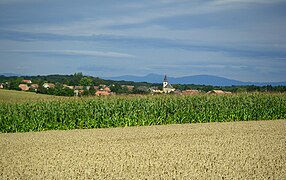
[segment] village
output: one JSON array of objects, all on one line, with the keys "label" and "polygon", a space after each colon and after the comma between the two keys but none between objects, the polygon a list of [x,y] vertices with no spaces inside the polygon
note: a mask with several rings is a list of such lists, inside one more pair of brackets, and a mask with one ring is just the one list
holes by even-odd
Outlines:
[{"label": "village", "polygon": [[[165,94],[188,95],[193,95],[205,93],[208,94],[231,94],[231,92],[220,90],[211,90],[207,92],[202,92],[201,90],[191,89],[182,90],[176,89],[169,82],[167,77],[165,74],[161,87],[155,86],[151,87],[143,86],[137,87],[133,85],[120,85],[120,87],[114,84],[110,85],[101,84],[97,85],[71,85],[55,83],[45,82],[42,84],[33,83],[31,79],[23,79],[18,85],[18,90],[42,93],[46,94],[47,92],[57,88],[69,92],[69,96],[80,96],[87,95],[102,96],[106,96],[122,94]],[[8,86],[10,82],[6,82],[4,83],[0,83],[0,90]],[[122,89],[119,93],[118,89]]]}]

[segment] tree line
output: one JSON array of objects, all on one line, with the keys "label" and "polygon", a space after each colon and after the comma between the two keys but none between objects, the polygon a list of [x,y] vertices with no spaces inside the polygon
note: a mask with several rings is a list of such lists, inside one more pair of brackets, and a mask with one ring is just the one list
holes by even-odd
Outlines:
[{"label": "tree line", "polygon": [[[27,76],[19,76],[21,77],[11,76],[13,77],[0,76],[0,81],[5,89],[20,90],[19,84],[22,84],[24,79],[32,80],[32,84],[38,84],[37,93],[47,94],[61,96],[74,96],[74,90],[64,87],[64,85],[71,86],[84,86],[84,91],[81,95],[85,96],[94,95],[96,91],[93,86],[99,86],[104,85],[108,86],[113,93],[120,94],[148,94],[150,88],[156,88],[162,90],[162,84],[158,83],[137,82],[127,81],[121,81],[105,80],[98,77],[86,76],[79,72],[72,75],[65,75]],[[216,86],[206,85],[184,84],[173,84],[173,87],[178,90],[182,91],[190,89],[198,90],[202,92],[207,92],[213,90],[219,90],[228,91],[233,93],[246,92],[286,92],[286,86],[273,86],[269,85],[265,86],[257,86],[253,85],[247,86]],[[44,88],[42,85],[47,82],[55,84],[55,88]],[[128,89],[127,86],[135,86],[132,90]],[[90,86],[87,90],[87,86]],[[30,91],[34,91],[32,88]]]}]

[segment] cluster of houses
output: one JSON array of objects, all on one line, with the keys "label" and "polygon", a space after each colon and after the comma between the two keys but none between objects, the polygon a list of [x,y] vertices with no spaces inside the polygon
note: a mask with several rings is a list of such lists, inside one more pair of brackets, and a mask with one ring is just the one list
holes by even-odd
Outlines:
[{"label": "cluster of houses", "polygon": [[37,84],[33,84],[31,80],[22,80],[22,83],[24,84],[19,84],[18,88],[19,87],[22,91],[27,91],[31,89],[35,90],[36,92],[39,87],[39,85]]},{"label": "cluster of houses", "polygon": [[84,89],[89,90],[93,87],[94,90],[96,90],[95,95],[99,96],[102,95],[104,96],[113,94],[113,92],[111,92],[110,88],[105,85],[95,86],[70,86],[64,85],[63,84],[64,88],[68,88],[74,90],[75,97],[76,96],[77,96],[81,94],[86,90]]},{"label": "cluster of houses", "polygon": [[[174,89],[172,86],[168,81],[167,76],[165,75],[163,83],[163,87],[161,91],[158,87],[146,88],[146,92],[147,91],[151,92],[151,94],[158,94],[167,93],[165,94],[171,93],[183,95],[194,95],[199,94],[202,92],[198,90],[186,90],[182,91]],[[100,96],[105,96],[115,94],[109,87],[103,84],[98,86],[70,86],[65,84],[64,83],[63,88],[68,88],[74,91],[74,95],[77,96],[81,95],[85,90],[90,90],[92,87],[95,91],[95,95]],[[30,91],[28,90],[37,91],[39,87],[39,85],[37,84],[33,84],[31,80],[23,80],[21,84],[20,83],[18,87],[23,91]],[[231,94],[231,92],[228,92],[220,90],[213,90],[206,93],[209,94]],[[42,86],[47,89],[54,88],[57,86],[53,83],[44,83]],[[134,86],[126,85],[122,85],[122,88],[124,88],[128,90],[128,91],[132,91],[134,88]],[[0,89],[4,88],[4,84],[0,83]]]},{"label": "cluster of houses", "polygon": [[[63,88],[67,88],[73,90],[74,90],[75,97],[76,96],[78,96],[82,94],[85,90],[89,90],[92,88],[96,91],[95,94],[95,95],[100,96],[105,96],[114,94],[109,87],[103,84],[102,84],[98,86],[70,86],[65,84],[64,83]],[[39,87],[39,85],[37,84],[33,84],[31,80],[23,80],[22,82],[18,87],[23,91],[27,91],[31,90],[36,91]],[[44,83],[42,86],[47,89],[54,88],[57,86],[53,83]],[[132,91],[134,88],[134,86],[126,85],[122,85],[122,87],[126,87],[128,90]],[[4,87],[3,85],[2,88]]]}]

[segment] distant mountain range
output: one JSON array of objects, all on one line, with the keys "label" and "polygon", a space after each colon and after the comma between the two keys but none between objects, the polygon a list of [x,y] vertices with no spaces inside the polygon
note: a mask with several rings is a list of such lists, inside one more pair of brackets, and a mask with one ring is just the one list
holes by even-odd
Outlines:
[{"label": "distant mountain range", "polygon": [[[269,85],[276,86],[281,85],[286,86],[286,81],[282,82],[247,82],[239,81],[221,77],[208,75],[195,75],[193,76],[176,77],[168,77],[169,82],[172,84],[191,84],[202,85],[223,86],[230,86],[234,85],[237,86],[241,85],[243,86],[247,85],[264,86]],[[149,74],[145,76],[135,76],[129,75],[114,77],[101,77],[101,78],[106,80],[123,81],[121,80],[128,81],[140,82],[157,83],[162,83],[163,79],[164,79],[164,75],[154,74]],[[10,76],[26,76],[24,75],[12,73],[0,73],[0,77],[2,75],[9,77]]]},{"label": "distant mountain range", "polygon": [[15,76],[24,76],[20,74],[10,73],[0,73],[0,76],[4,76],[8,77]]},{"label": "distant mountain range", "polygon": [[[269,85],[276,86],[281,85],[286,86],[286,81],[284,82],[244,82],[230,79],[216,76],[206,75],[193,75],[195,76],[191,76],[177,77],[178,78],[172,77],[168,77],[169,82],[172,84],[192,84],[203,85],[222,86],[243,85],[249,85],[264,86]],[[153,74],[149,74],[145,76],[133,76],[129,75],[114,77],[103,77],[103,79],[114,80],[121,80],[139,82],[158,83],[162,83],[164,76],[165,75]]]}]

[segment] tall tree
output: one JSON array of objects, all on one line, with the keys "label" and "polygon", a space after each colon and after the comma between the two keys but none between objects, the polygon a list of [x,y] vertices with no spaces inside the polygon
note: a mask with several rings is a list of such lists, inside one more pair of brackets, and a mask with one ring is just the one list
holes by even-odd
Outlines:
[{"label": "tall tree", "polygon": [[72,85],[79,85],[80,83],[80,81],[83,77],[83,75],[80,71],[79,73],[75,73],[73,76],[73,80]]},{"label": "tall tree", "polygon": [[82,77],[80,81],[80,85],[85,86],[92,86],[93,84],[93,79],[89,77]]}]

